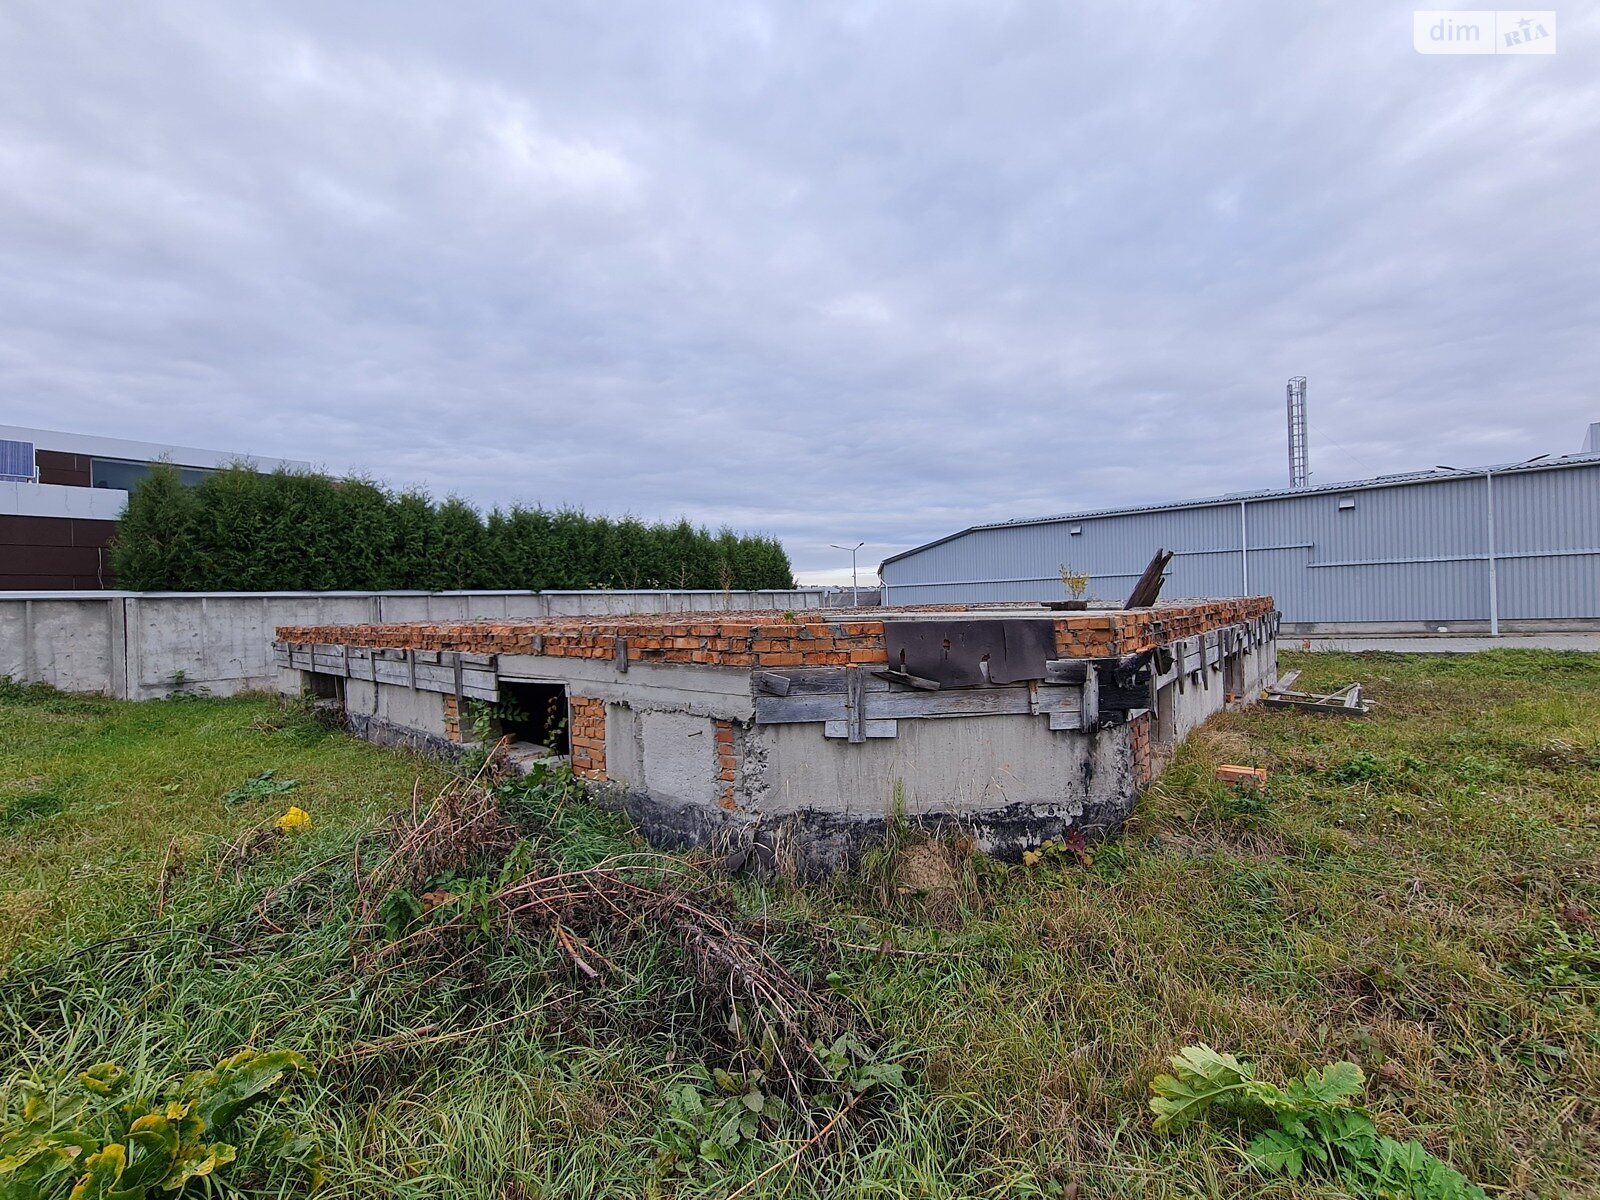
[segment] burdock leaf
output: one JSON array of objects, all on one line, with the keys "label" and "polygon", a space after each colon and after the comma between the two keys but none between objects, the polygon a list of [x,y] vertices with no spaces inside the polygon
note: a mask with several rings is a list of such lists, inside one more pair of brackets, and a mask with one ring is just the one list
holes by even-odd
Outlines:
[{"label": "burdock leaf", "polygon": [[190,1145],[183,1147],[180,1157],[174,1161],[169,1172],[162,1180],[160,1185],[164,1190],[176,1191],[191,1179],[208,1176],[218,1169],[234,1161],[237,1153],[234,1146],[224,1143]]},{"label": "burdock leaf", "polygon": [[131,1124],[126,1141],[130,1154],[122,1182],[129,1191],[154,1185],[166,1176],[179,1152],[181,1129],[163,1114],[150,1113],[140,1117]]},{"label": "burdock leaf", "polygon": [[1250,1087],[1253,1081],[1253,1069],[1237,1060],[1233,1055],[1218,1052],[1203,1043],[1185,1048],[1170,1059],[1175,1074],[1158,1076],[1150,1083],[1153,1095],[1149,1105],[1156,1115],[1153,1128],[1158,1131],[1177,1128],[1199,1114],[1216,1101]]},{"label": "burdock leaf", "polygon": [[1357,1064],[1341,1060],[1320,1071],[1314,1069],[1307,1072],[1303,1085],[1306,1092],[1319,1101],[1331,1105],[1347,1104],[1355,1097],[1360,1095],[1364,1088],[1364,1073]]},{"label": "burdock leaf", "polygon": [[112,1096],[125,1089],[128,1083],[128,1077],[125,1071],[113,1062],[103,1062],[90,1067],[76,1076],[80,1083],[88,1090],[103,1096]]},{"label": "burdock leaf", "polygon": [[1252,1165],[1264,1174],[1286,1174],[1296,1179],[1304,1169],[1305,1143],[1280,1130],[1268,1130],[1256,1137],[1246,1149],[1246,1154]]}]

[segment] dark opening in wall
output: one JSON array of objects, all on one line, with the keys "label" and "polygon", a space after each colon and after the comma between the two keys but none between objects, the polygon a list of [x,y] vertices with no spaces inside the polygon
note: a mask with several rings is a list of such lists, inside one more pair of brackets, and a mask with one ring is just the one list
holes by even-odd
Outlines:
[{"label": "dark opening in wall", "polygon": [[331,674],[302,671],[302,691],[317,700],[331,700],[343,705],[345,678]]},{"label": "dark opening in wall", "polygon": [[563,755],[570,753],[568,734],[569,717],[567,689],[562,683],[509,682],[502,680],[499,686],[500,701],[496,706],[496,714],[501,734],[515,741],[547,747],[552,754]]},{"label": "dark opening in wall", "polygon": [[1245,690],[1245,683],[1244,660],[1242,655],[1236,655],[1225,659],[1225,676],[1224,687],[1226,692],[1232,696],[1242,698]]}]

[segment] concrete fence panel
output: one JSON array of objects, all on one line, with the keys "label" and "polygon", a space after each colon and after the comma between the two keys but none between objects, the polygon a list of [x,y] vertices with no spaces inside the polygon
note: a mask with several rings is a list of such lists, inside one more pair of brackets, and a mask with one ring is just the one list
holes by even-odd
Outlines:
[{"label": "concrete fence panel", "polygon": [[169,695],[177,681],[221,695],[274,687],[276,677],[271,645],[277,626],[432,621],[510,620],[545,616],[765,609],[802,611],[839,604],[838,590],[801,589],[757,592],[694,591],[287,593],[0,592],[0,674],[22,682],[42,681],[65,691],[103,693],[117,698],[148,699]]}]

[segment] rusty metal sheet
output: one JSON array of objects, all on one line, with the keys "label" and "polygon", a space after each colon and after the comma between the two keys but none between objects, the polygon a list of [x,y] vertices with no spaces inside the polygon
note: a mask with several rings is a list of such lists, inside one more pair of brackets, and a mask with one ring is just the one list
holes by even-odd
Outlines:
[{"label": "rusty metal sheet", "polygon": [[937,681],[944,688],[974,687],[1045,679],[1047,661],[1056,657],[1054,620],[1005,619],[997,620],[927,621],[885,621],[885,630],[890,669]]}]

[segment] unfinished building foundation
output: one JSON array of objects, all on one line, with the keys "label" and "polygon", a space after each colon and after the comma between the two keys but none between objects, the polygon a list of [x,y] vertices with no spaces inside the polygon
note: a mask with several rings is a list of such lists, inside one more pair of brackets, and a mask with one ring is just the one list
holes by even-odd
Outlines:
[{"label": "unfinished building foundation", "polygon": [[1075,829],[1096,838],[1114,833],[1173,748],[1211,713],[1253,701],[1276,676],[1276,613],[1268,597],[1062,614],[1024,607],[677,614],[486,623],[282,627],[275,645],[282,691],[342,697],[350,729],[372,741],[452,754],[479,737],[511,736],[518,758],[564,758],[600,801],[627,809],[647,839],[660,846],[701,846],[806,878],[847,868],[897,814],[931,827],[961,829],[988,853],[1008,859]]}]

